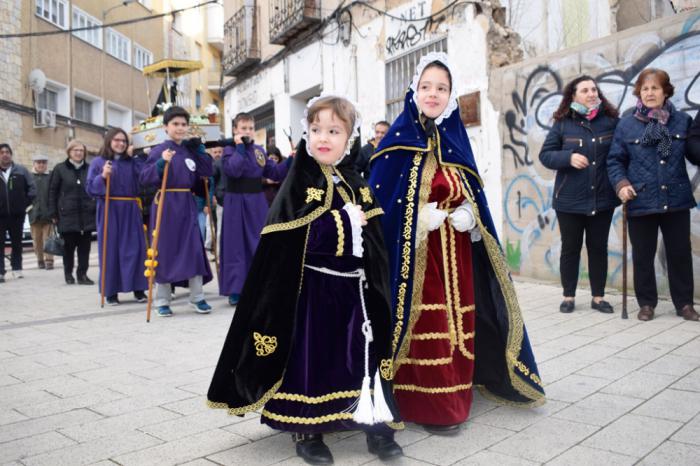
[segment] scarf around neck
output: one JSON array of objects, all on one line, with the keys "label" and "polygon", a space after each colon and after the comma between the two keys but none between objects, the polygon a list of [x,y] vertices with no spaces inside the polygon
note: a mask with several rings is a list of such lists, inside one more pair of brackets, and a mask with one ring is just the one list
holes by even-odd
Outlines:
[{"label": "scarf around neck", "polygon": [[674,107],[668,99],[662,107],[653,109],[646,107],[642,102],[640,98],[637,103],[634,117],[646,124],[641,141],[643,145],[650,146],[657,145],[657,151],[663,159],[670,157],[672,143],[670,134],[667,125]]},{"label": "scarf around neck", "polygon": [[571,101],[570,107],[573,111],[590,121],[597,116],[600,106],[600,102],[594,107],[589,108],[584,105],[574,101]]}]

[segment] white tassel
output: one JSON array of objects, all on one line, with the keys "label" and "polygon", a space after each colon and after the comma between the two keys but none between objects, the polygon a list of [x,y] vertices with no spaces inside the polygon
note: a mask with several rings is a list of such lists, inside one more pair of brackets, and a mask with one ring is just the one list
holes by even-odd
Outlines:
[{"label": "white tassel", "polygon": [[356,423],[374,425],[372,397],[370,389],[370,377],[366,375],[363,379],[361,393],[357,403],[357,407],[353,413],[353,419]]},{"label": "white tassel", "polygon": [[382,386],[379,370],[376,370],[374,378],[374,404],[373,415],[375,423],[392,422],[393,420],[393,416],[386,402]]}]

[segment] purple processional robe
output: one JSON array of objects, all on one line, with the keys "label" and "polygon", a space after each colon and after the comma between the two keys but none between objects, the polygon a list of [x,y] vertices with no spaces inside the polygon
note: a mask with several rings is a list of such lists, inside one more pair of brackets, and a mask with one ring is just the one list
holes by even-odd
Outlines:
[{"label": "purple processional robe", "polygon": [[136,158],[128,157],[113,160],[110,187],[110,201],[108,219],[106,258],[106,270],[102,271],[102,259],[106,186],[106,180],[101,176],[106,160],[98,156],[90,165],[86,188],[87,193],[97,200],[96,217],[100,274],[97,290],[101,292],[102,273],[105,273],[105,296],[113,296],[120,292],[143,291],[147,289],[147,280],[144,276],[144,262],[146,254],[146,244],[142,221],[139,175],[143,167],[143,162]]},{"label": "purple processional robe", "polygon": [[280,164],[268,159],[262,147],[252,144],[248,146],[239,143],[235,148],[225,147],[222,162],[222,168],[229,181],[224,198],[223,221],[221,230],[219,288],[220,295],[227,296],[241,292],[264,226],[269,206],[263,192],[262,177],[281,182],[286,176],[291,159]]},{"label": "purple processional robe", "polygon": [[212,160],[205,154],[193,151],[171,140],[167,140],[152,149],[140,177],[141,183],[148,186],[160,186],[165,164],[161,156],[163,150],[170,149],[175,152],[168,170],[166,193],[158,192],[151,207],[149,240],[155,227],[158,204],[164,201],[158,244],[158,251],[155,281],[159,283],[171,283],[182,284],[194,276],[202,275],[205,284],[212,279],[212,275],[197,221],[197,208],[191,190],[199,178],[213,176]]}]

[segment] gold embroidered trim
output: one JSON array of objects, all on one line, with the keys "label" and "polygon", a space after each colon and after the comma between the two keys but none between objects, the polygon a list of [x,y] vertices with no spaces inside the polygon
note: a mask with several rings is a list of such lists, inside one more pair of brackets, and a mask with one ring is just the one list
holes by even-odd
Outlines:
[{"label": "gold embroidered trim", "polygon": [[363,202],[368,203],[372,203],[372,199],[371,192],[369,188],[370,187],[360,187],[359,191]]},{"label": "gold embroidered trim", "polygon": [[[439,229],[441,247],[443,271],[443,279],[445,291],[446,303],[447,310],[446,314],[448,329],[450,336],[450,351],[453,353],[457,344],[457,335],[453,313],[453,292],[450,277],[450,255],[448,251],[448,238],[452,229],[446,224],[449,222],[443,222]],[[450,194],[448,200],[452,195],[452,187],[448,180],[450,187]],[[443,169],[444,176],[447,176]],[[450,252],[454,253],[454,249]]]},{"label": "gold embroidered trim", "polygon": [[[406,336],[395,353],[394,374],[398,373],[402,361],[408,354],[410,346],[410,335],[412,335],[414,327],[419,318],[421,313],[419,309],[422,299],[424,281],[427,262],[427,241],[424,241],[417,245],[415,254],[414,263],[413,283],[412,298],[409,307],[408,327],[406,330]],[[418,195],[418,211],[428,200],[430,195],[432,182],[437,166],[437,161],[434,155],[430,154],[423,159],[422,154],[417,153],[418,161],[414,160],[414,164],[420,164],[421,160],[425,160]],[[410,221],[404,225],[404,231],[409,231],[409,238],[413,227],[412,216],[407,218]],[[415,189],[410,198],[410,203],[414,204]],[[403,283],[404,287],[407,287],[407,283]],[[410,254],[408,258],[410,261]]]},{"label": "gold embroidered trim", "polygon": [[[422,159],[422,154],[418,151],[413,158],[408,180],[408,187],[406,197],[407,201],[403,219],[404,228],[402,233],[403,243],[401,250],[402,262],[400,270],[401,282],[398,287],[397,299],[396,320],[392,340],[392,353],[396,355],[403,326],[405,308],[405,297],[407,290],[410,269],[412,246],[413,215],[414,211],[415,203],[414,199],[418,182],[418,173]],[[395,374],[398,370],[399,364],[395,364]]]},{"label": "gold embroidered trim", "polygon": [[340,214],[338,210],[331,210],[331,213],[335,221],[336,227],[337,228],[338,242],[336,250],[336,256],[342,256],[344,249],[345,237],[342,219]]},{"label": "gold embroidered trim", "polygon": [[346,398],[356,398],[360,396],[360,390],[352,390],[346,391],[335,392],[320,396],[305,396],[307,395],[278,392],[273,396],[273,399],[285,400],[305,403],[310,404],[319,404],[334,400]]},{"label": "gold embroidered trim", "polygon": [[527,402],[515,402],[501,397],[495,394],[490,391],[485,387],[479,384],[476,388],[480,391],[479,392],[484,398],[502,405],[524,409],[538,407],[544,405],[546,401],[544,395],[537,399]]},{"label": "gold embroidered trim", "polygon": [[383,215],[384,213],[383,209],[378,207],[370,210],[365,213],[366,217],[367,221],[368,220],[376,216]]},{"label": "gold embroidered trim", "polygon": [[431,340],[446,339],[450,339],[450,333],[446,332],[442,333],[438,332],[430,332],[428,333],[413,334],[411,337],[412,340]]},{"label": "gold embroidered trim", "polygon": [[273,413],[267,410],[263,410],[262,415],[276,421],[285,423],[309,425],[315,424],[319,424],[341,420],[353,420],[353,413],[349,412],[335,413],[317,417],[303,417],[289,416]]},{"label": "gold embroidered trim", "polygon": [[321,202],[324,191],[323,189],[311,187],[308,187],[306,190],[307,197],[306,195],[305,203],[309,204],[313,201],[316,201]]},{"label": "gold embroidered trim", "polygon": [[433,359],[411,358],[403,358],[397,361],[398,363],[403,364],[423,366],[429,366],[446,365],[452,362],[453,358],[451,357],[437,358]]},{"label": "gold embroidered trim", "polygon": [[379,370],[382,377],[386,380],[391,380],[393,377],[393,359],[382,359],[379,366]]},{"label": "gold embroidered trim", "polygon": [[335,188],[338,192],[345,203],[352,203],[351,199],[347,192],[342,186],[337,186],[336,184]]},{"label": "gold embroidered trim", "polygon": [[[441,165],[453,167],[467,171],[475,177],[483,189],[483,181],[479,175],[472,169],[466,166],[458,164],[450,163],[443,161],[440,145],[440,138],[439,131],[436,131],[437,139],[437,155]],[[424,148],[412,146],[390,146],[374,154],[370,159],[371,161],[383,154],[398,150],[404,150],[422,152],[432,152],[432,145],[430,140],[427,148]]]},{"label": "gold embroidered trim", "polygon": [[395,430],[401,430],[405,429],[405,424],[402,422],[387,422],[386,425]]},{"label": "gold embroidered trim", "polygon": [[470,390],[472,387],[472,383],[468,384],[461,384],[453,386],[447,387],[429,387],[421,386],[410,384],[394,385],[394,390],[410,391],[422,393],[435,394],[443,394],[454,393],[460,391]]},{"label": "gold embroidered trim", "polygon": [[448,310],[446,304],[441,304],[437,303],[439,304],[421,304],[416,307],[421,311],[444,311]]},{"label": "gold embroidered trim", "polygon": [[215,409],[227,409],[229,415],[242,415],[249,412],[258,410],[270,400],[277,391],[283,382],[283,378],[281,378],[257,401],[248,405],[240,407],[232,407],[226,403],[207,400],[208,407]]},{"label": "gold embroidered trim", "polygon": [[[482,239],[501,289],[508,310],[509,330],[506,345],[506,357],[509,376],[514,388],[524,396],[532,400],[532,403],[520,403],[516,405],[537,406],[545,402],[544,394],[531,386],[515,374],[516,363],[524,337],[524,323],[514,287],[512,283],[505,258],[499,244],[483,224],[479,212],[478,205],[474,202],[473,207],[476,220],[482,235]],[[474,195],[464,175],[460,174],[463,184],[473,199]],[[530,372],[529,377],[536,385],[541,386],[541,381],[536,374]],[[497,396],[483,389],[493,397],[500,400]],[[529,375],[523,374],[524,379]]]},{"label": "gold embroidered trim", "polygon": [[263,335],[258,332],[253,332],[254,344],[256,351],[256,356],[264,357],[269,355],[273,353],[276,349],[277,345],[277,340],[276,336],[271,336]]},{"label": "gold embroidered trim", "polygon": [[[328,210],[332,204],[333,194],[334,189],[327,189],[324,204],[303,217],[287,222],[272,224],[265,226],[260,234],[265,234],[274,232],[292,230],[307,225],[319,217]],[[331,168],[325,165],[320,165],[320,168],[325,177],[328,186],[333,186],[332,175]]]}]

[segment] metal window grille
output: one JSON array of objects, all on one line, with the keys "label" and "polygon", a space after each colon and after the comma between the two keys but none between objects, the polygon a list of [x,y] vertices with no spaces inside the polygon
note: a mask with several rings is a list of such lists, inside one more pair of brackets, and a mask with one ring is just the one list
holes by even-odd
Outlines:
[{"label": "metal window grille", "polygon": [[416,50],[412,51],[386,62],[385,67],[386,111],[387,121],[391,122],[400,114],[403,109],[404,96],[414,74],[416,66],[422,57],[430,52],[447,52],[447,42],[446,38],[442,38],[426,45]]}]

